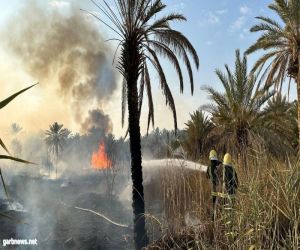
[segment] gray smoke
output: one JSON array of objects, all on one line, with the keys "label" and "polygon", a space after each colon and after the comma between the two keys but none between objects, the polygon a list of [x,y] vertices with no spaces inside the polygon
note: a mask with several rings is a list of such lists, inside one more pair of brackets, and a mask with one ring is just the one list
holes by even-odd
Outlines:
[{"label": "gray smoke", "polygon": [[88,104],[95,103],[100,106],[110,98],[117,85],[112,65],[112,52],[99,31],[99,27],[93,19],[82,12],[74,2],[70,2],[69,9],[63,13],[56,8],[50,6],[48,1],[24,1],[23,7],[18,11],[18,15],[11,18],[6,25],[7,29],[2,37],[6,38],[6,43],[8,47],[18,58],[22,63],[27,72],[43,84],[57,84],[57,88],[60,96],[71,105],[76,122],[81,123],[87,111],[84,107]]},{"label": "gray smoke", "polygon": [[89,111],[89,115],[86,118],[82,124],[82,131],[89,134],[95,133],[103,134],[105,135],[112,132],[112,123],[109,116],[104,114],[104,112],[103,111],[99,109],[97,109]]}]

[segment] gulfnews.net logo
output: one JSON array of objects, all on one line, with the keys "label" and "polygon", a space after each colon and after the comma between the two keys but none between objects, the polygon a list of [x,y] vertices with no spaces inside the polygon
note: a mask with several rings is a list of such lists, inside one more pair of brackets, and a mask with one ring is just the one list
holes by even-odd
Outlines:
[{"label": "gulfnews.net logo", "polygon": [[10,238],[12,239],[3,239],[2,243],[4,247],[6,246],[29,245],[36,246],[37,244],[37,239],[16,239]]}]

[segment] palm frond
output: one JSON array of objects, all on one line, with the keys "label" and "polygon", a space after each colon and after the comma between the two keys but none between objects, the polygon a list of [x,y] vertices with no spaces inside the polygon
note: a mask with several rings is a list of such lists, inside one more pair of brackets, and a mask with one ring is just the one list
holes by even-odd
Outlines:
[{"label": "palm frond", "polygon": [[4,143],[0,137],[0,145],[10,156],[10,153]]},{"label": "palm frond", "polygon": [[122,113],[121,118],[122,128],[124,125],[125,116],[127,101],[127,85],[126,80],[127,79],[123,78],[122,85],[122,110],[121,114]]},{"label": "palm frond", "polygon": [[0,174],[1,180],[4,190],[5,194],[7,198],[8,200],[9,198],[9,196],[7,188],[4,180],[1,168],[0,169]]},{"label": "palm frond", "polygon": [[145,73],[144,71],[145,77],[145,81],[147,93],[148,99],[148,104],[149,108],[148,115],[147,132],[148,134],[150,123],[151,121],[152,123],[153,129],[154,127],[154,108],[152,95],[151,86],[150,76],[148,70],[147,64],[145,64]]},{"label": "palm frond", "polygon": [[2,109],[4,107],[19,95],[26,91],[34,86],[38,84],[39,83],[35,84],[23,89],[20,91],[12,95],[4,100],[0,102],[0,109]]},{"label": "palm frond", "polygon": [[0,159],[5,159],[19,162],[28,164],[32,164],[36,165],[37,164],[29,161],[28,161],[18,158],[12,156],[4,155],[0,155]]}]

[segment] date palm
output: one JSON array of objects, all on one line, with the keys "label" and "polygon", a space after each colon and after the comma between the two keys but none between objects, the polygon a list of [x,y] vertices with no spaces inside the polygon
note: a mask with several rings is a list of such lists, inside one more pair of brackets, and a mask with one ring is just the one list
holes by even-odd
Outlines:
[{"label": "date palm", "polygon": [[[274,11],[276,15],[280,17],[280,23],[271,18],[262,16],[256,18],[262,22],[251,28],[250,32],[261,32],[261,35],[258,39],[246,52],[248,54],[258,51],[263,50],[264,54],[258,59],[253,68],[253,72],[263,70],[262,77],[266,79],[265,83],[268,87],[274,85],[276,89],[281,90],[281,87],[287,77],[294,80],[297,86],[298,106],[300,99],[300,0],[274,0],[274,2],[269,5],[269,8]],[[298,109],[298,125],[300,128],[300,109]],[[300,132],[297,137],[300,141]]]},{"label": "date palm", "polygon": [[214,128],[213,124],[210,120],[204,113],[202,110],[197,110],[190,115],[190,120],[186,124],[185,134],[186,132],[186,138],[184,141],[184,146],[187,151],[193,158],[193,159],[197,160],[205,153],[209,152],[210,148],[213,147],[212,142],[213,137],[211,132]]},{"label": "date palm", "polygon": [[63,124],[59,124],[56,122],[49,126],[49,130],[45,131],[46,136],[45,140],[48,147],[49,152],[54,158],[55,163],[56,161],[56,179],[57,177],[57,164],[60,150],[61,151],[62,150],[65,143],[70,133],[69,129],[63,128]]},{"label": "date palm", "polygon": [[265,88],[263,88],[256,84],[257,76],[247,73],[247,60],[246,56],[241,57],[238,49],[236,53],[235,67],[233,72],[229,69],[228,65],[225,65],[226,73],[216,69],[216,73],[225,92],[220,92],[209,86],[203,87],[208,93],[212,103],[202,107],[212,114],[212,120],[216,127],[216,130],[220,139],[219,143],[221,147],[239,156],[240,160],[246,169],[247,164],[246,159],[246,152],[254,138],[258,138],[264,119],[263,105],[273,96],[274,92],[270,92]]},{"label": "date palm", "polygon": [[276,157],[283,159],[285,159],[287,155],[295,154],[297,147],[298,143],[297,136],[298,132],[297,121],[297,116],[295,103],[288,102],[287,97],[280,94],[278,94],[270,99],[264,109],[265,114],[264,123],[264,127],[263,131],[262,136],[263,137],[268,151]]},{"label": "date palm", "polygon": [[195,50],[187,38],[181,33],[171,28],[170,23],[174,21],[185,21],[186,19],[183,15],[175,13],[159,16],[166,7],[161,0],[114,0],[113,8],[104,0],[100,3],[95,3],[106,18],[98,18],[95,14],[90,13],[111,29],[117,36],[115,40],[119,42],[117,49],[121,50],[120,51],[117,62],[117,68],[123,77],[122,106],[122,124],[124,124],[124,116],[127,104],[128,110],[128,121],[130,141],[131,161],[131,168],[133,187],[133,195],[134,227],[135,245],[136,249],[140,249],[147,244],[147,238],[145,228],[145,219],[143,215],[145,211],[142,168],[140,129],[140,116],[144,93],[144,90],[147,94],[149,110],[148,115],[148,130],[151,123],[154,127],[154,106],[152,96],[152,88],[149,70],[151,66],[158,74],[159,84],[166,99],[166,103],[170,108],[173,114],[175,131],[177,128],[177,117],[175,104],[159,55],[168,60],[173,64],[179,79],[180,87],[180,91],[183,92],[184,86],[183,76],[180,64],[178,59],[182,58],[188,72],[192,94],[194,89],[192,66],[189,56],[191,56],[197,67],[199,66],[199,60]]}]

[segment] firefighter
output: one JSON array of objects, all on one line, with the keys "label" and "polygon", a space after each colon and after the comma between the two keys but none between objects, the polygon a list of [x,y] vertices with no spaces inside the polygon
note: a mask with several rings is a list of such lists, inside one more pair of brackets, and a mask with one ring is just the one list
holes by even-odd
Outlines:
[{"label": "firefighter", "polygon": [[216,193],[216,189],[218,184],[218,179],[216,173],[218,166],[222,163],[218,160],[217,153],[215,150],[211,150],[209,155],[210,165],[209,167],[208,165],[206,176],[207,174],[207,178],[209,178],[212,184],[212,192],[213,208],[215,208],[216,200],[217,196],[213,194]]},{"label": "firefighter", "polygon": [[226,154],[225,155],[223,160],[224,172],[225,174],[224,179],[226,190],[229,196],[230,197],[234,196],[238,187],[239,183],[238,181],[238,177],[236,173],[235,168],[233,167],[231,155],[228,153]]}]

